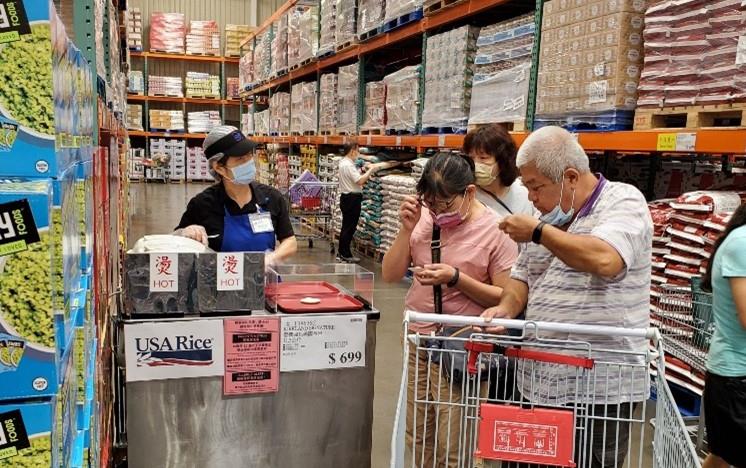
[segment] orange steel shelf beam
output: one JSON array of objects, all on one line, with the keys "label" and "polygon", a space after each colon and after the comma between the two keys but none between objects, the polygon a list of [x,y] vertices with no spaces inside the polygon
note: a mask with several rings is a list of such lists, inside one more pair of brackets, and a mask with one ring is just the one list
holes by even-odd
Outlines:
[{"label": "orange steel shelf beam", "polygon": [[508,2],[508,0],[470,0],[451,7],[445,8],[431,16],[424,18],[424,29],[428,30],[440,27],[452,22],[474,15],[488,9]]},{"label": "orange steel shelf beam", "polygon": [[240,106],[240,101],[235,99],[213,99],[191,98],[185,98],[162,96],[151,96],[132,94],[128,94],[127,101],[142,102],[148,101],[153,102],[166,102],[173,103],[192,104],[215,105],[219,105]]},{"label": "orange steel shelf beam", "polygon": [[130,53],[131,57],[137,57],[153,59],[158,59],[178,61],[206,62],[211,63],[239,63],[239,58],[234,57],[212,56],[207,56],[183,54],[176,54],[153,52],[141,52],[131,51]]},{"label": "orange steel shelf beam", "polygon": [[202,139],[206,138],[207,134],[195,133],[180,133],[158,132],[137,131],[133,130],[128,130],[129,136],[142,137],[160,137],[178,139]]}]

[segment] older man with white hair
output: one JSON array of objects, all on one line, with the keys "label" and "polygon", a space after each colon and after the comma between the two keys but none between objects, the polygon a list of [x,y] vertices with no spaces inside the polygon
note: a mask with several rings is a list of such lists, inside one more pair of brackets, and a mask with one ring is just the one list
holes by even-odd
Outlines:
[{"label": "older man with white hair", "polygon": [[[529,135],[517,154],[517,165],[532,202],[541,213],[540,219],[525,215],[508,216],[499,226],[515,241],[529,244],[521,252],[497,306],[486,310],[483,316],[488,323],[494,318],[515,318],[525,310],[526,320],[612,326],[627,328],[646,328],[649,324],[649,299],[651,272],[652,220],[644,197],[638,189],[630,185],[606,180],[602,175],[591,173],[587,155],[574,137],[560,127],[545,127]],[[538,404],[560,405],[587,404],[595,416],[586,420],[585,443],[576,443],[578,467],[622,467],[628,451],[629,425],[635,404],[648,398],[645,371],[632,378],[625,373],[634,366],[615,368],[613,375],[596,368],[590,387],[592,392],[576,402],[580,382],[567,366],[537,364],[530,375],[518,371],[517,388],[523,398]],[[644,339],[604,336],[541,334],[553,338],[589,343],[594,350],[630,351],[626,364],[638,364],[648,345]],[[601,419],[617,421],[605,424]]]}]

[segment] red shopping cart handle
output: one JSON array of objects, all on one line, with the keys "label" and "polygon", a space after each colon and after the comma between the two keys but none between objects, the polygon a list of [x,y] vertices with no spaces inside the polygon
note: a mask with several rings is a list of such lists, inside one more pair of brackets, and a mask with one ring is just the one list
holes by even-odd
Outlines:
[{"label": "red shopping cart handle", "polygon": [[479,371],[476,363],[478,358],[481,353],[490,353],[494,351],[495,347],[492,343],[473,341],[467,341],[464,346],[468,353],[468,360],[467,369],[470,374],[475,375]]},{"label": "red shopping cart handle", "polygon": [[518,348],[508,348],[505,352],[505,356],[542,362],[568,365],[588,369],[593,369],[594,365],[594,360],[590,358],[585,358],[555,353],[522,349]]}]

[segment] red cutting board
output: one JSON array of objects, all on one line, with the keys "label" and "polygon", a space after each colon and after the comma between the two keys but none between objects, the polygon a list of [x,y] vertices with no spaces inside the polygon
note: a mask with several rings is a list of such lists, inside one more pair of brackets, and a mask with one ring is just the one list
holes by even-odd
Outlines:
[{"label": "red cutting board", "polygon": [[[293,314],[308,313],[355,312],[363,310],[364,306],[362,302],[349,295],[339,293],[335,294],[327,294],[323,295],[308,295],[308,294],[288,296],[283,295],[277,298],[276,302],[278,310],[283,313]],[[317,304],[305,304],[300,301],[307,297],[314,297],[322,301]]]},{"label": "red cutting board", "polygon": [[340,293],[339,289],[328,282],[320,281],[300,281],[298,282],[284,282],[271,284],[266,287],[265,294],[268,297],[292,295],[306,297],[314,297],[331,294],[335,295]]}]

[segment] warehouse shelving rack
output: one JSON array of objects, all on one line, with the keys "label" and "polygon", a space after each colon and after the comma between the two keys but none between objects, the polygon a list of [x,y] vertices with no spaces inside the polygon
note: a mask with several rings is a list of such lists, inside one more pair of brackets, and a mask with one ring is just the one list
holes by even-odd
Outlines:
[{"label": "warehouse shelving rack", "polygon": [[[402,27],[377,36],[363,43],[353,45],[332,55],[317,59],[286,74],[263,83],[256,83],[243,89],[241,94],[243,100],[262,94],[270,94],[280,87],[286,87],[296,83],[318,78],[320,74],[357,59],[363,64],[369,55],[420,36],[423,42],[422,56],[425,57],[426,41],[429,34],[441,28],[457,24],[475,16],[514,3],[509,0],[465,0],[460,3]],[[598,152],[638,152],[656,155],[675,153],[692,153],[714,155],[727,155],[729,159],[746,153],[746,129],[725,127],[698,129],[664,129],[637,131],[596,132],[581,132],[577,134],[578,140],[587,151]],[[288,137],[253,137],[257,142],[290,145],[296,144],[339,145],[354,139],[360,144],[370,146],[415,148],[419,153],[430,148],[459,149],[463,143],[463,135],[419,135],[387,136],[379,135]],[[527,128],[532,128],[536,96],[535,91],[538,72],[537,62],[540,48],[542,15],[544,0],[536,0],[535,7],[536,38],[532,55],[533,63],[528,101]],[[296,4],[296,0],[289,0],[242,42],[242,51],[253,50],[255,37],[264,31],[272,28],[273,23]],[[522,143],[528,132],[511,132],[517,143]],[[364,79],[361,79],[360,103],[364,94]],[[360,106],[358,118],[362,118],[362,106]],[[424,84],[424,74],[420,84]],[[421,93],[426,92],[421,85]]]}]

